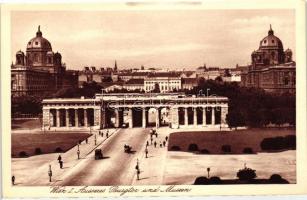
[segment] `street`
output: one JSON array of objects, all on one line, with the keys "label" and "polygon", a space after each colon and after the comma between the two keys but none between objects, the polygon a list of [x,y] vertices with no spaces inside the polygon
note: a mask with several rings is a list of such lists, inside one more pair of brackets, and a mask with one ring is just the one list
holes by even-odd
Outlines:
[{"label": "street", "polygon": [[[98,186],[113,185],[131,185],[133,178],[135,174],[135,167],[137,159],[143,154],[143,149],[145,144],[148,137],[149,129],[136,128],[132,130],[130,129],[122,129],[109,140],[104,143],[97,148],[101,148],[105,158],[101,160],[94,160],[94,151],[81,160],[76,166],[72,168],[63,175],[61,180],[55,182],[54,185],[63,185],[67,186],[84,185]],[[130,154],[124,153],[124,145],[127,144],[132,146],[132,151],[136,151]]]}]

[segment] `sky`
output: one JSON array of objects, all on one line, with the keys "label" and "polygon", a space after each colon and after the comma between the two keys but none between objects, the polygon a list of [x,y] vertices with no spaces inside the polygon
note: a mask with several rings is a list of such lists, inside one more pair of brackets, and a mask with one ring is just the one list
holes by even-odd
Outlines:
[{"label": "sky", "polygon": [[12,61],[15,61],[15,53],[19,50],[26,51],[26,45],[31,38],[35,37],[37,29],[39,24],[44,37],[51,43],[53,52],[61,52],[63,62],[65,62],[68,69],[81,69],[85,66],[108,67],[113,67],[116,59],[119,69],[130,68],[140,68],[143,64],[144,68],[154,67],[172,70],[179,69],[192,70],[200,66],[229,67],[235,67],[236,64],[243,65],[249,64],[252,51],[258,49],[260,40],[267,35],[271,23],[275,35],[281,39],[285,49],[289,48],[293,50],[295,60],[295,15],[294,10],[265,10],[159,10],[93,11],[13,11],[11,17],[11,49]]}]

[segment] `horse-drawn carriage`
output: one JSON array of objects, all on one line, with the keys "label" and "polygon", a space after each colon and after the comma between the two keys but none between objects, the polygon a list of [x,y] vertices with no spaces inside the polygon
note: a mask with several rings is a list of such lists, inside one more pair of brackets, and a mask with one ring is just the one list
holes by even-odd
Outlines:
[{"label": "horse-drawn carriage", "polygon": [[132,151],[132,147],[126,144],[124,146],[124,152],[127,153],[131,153]]}]

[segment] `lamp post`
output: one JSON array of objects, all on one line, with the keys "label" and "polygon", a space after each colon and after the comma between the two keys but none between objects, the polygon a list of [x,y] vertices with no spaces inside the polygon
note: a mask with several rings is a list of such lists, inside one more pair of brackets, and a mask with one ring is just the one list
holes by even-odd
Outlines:
[{"label": "lamp post", "polygon": [[48,175],[49,177],[49,182],[51,182],[52,172],[51,165],[49,165]]},{"label": "lamp post", "polygon": [[207,98],[209,95],[210,88],[207,88],[206,92],[207,90]]},{"label": "lamp post", "polygon": [[210,176],[210,167],[207,168],[208,180]]}]

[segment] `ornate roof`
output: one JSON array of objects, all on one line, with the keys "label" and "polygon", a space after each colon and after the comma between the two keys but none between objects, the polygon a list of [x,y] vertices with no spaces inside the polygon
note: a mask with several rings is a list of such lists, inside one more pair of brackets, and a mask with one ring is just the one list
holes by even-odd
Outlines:
[{"label": "ornate roof", "polygon": [[27,50],[39,49],[40,50],[52,51],[52,49],[51,45],[49,41],[43,37],[42,36],[42,32],[40,30],[40,26],[38,26],[38,31],[36,33],[36,37],[32,38],[28,43],[27,46]]},{"label": "ornate roof", "polygon": [[269,49],[273,48],[276,49],[283,50],[283,46],[282,42],[279,38],[274,35],[274,30],[273,32],[272,28],[270,24],[270,30],[268,31],[268,35],[265,37],[260,41],[260,45],[259,49],[266,49],[270,48]]}]

